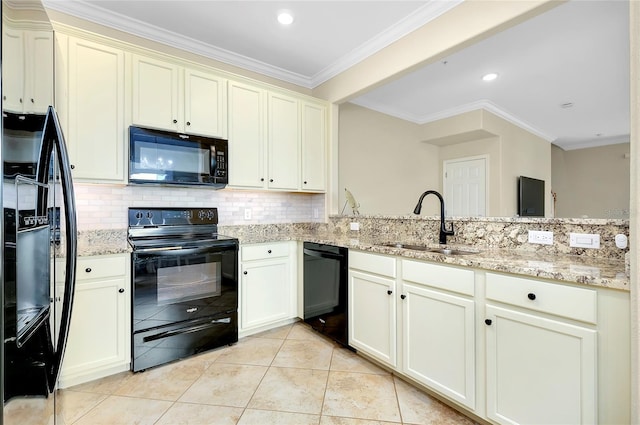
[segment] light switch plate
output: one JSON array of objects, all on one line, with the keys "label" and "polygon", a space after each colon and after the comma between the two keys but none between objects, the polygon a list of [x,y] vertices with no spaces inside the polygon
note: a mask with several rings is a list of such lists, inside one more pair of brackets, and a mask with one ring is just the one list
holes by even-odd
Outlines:
[{"label": "light switch plate", "polygon": [[595,249],[600,249],[600,236],[601,235],[597,234],[570,233],[570,247],[588,248]]},{"label": "light switch plate", "polygon": [[549,231],[536,231],[528,230],[528,243],[538,244],[553,245],[553,232]]}]

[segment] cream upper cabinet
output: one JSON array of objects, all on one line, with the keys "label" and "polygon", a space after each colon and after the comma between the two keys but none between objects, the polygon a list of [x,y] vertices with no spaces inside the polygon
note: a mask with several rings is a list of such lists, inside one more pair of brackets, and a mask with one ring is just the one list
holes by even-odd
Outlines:
[{"label": "cream upper cabinet", "polygon": [[268,93],[268,121],[267,125],[268,133],[268,188],[296,191],[299,187],[300,177],[300,132],[299,101],[295,98],[277,93]]},{"label": "cream upper cabinet", "polygon": [[266,188],[265,137],[266,94],[264,90],[251,85],[230,81],[228,86],[229,142],[229,185],[237,187],[262,189]]},{"label": "cream upper cabinet", "polygon": [[49,105],[53,105],[53,90],[54,50],[53,35],[51,31],[32,30],[12,28],[5,23],[3,27],[2,40],[2,55],[3,77],[2,85],[3,105],[5,111],[16,113],[32,113],[45,114]]},{"label": "cream upper cabinet", "polygon": [[57,72],[56,85],[58,111],[66,137],[74,178],[81,180],[121,182],[125,182],[125,146],[126,140],[125,113],[125,53],[120,49],[62,34],[58,34],[56,38],[59,55],[56,65]]},{"label": "cream upper cabinet", "polygon": [[326,172],[327,164],[326,160],[327,154],[327,107],[324,105],[303,101],[301,103],[301,153],[302,157],[301,164],[301,189],[305,191],[315,191],[322,192],[326,190]]},{"label": "cream upper cabinet", "polygon": [[226,138],[226,79],[219,77],[215,74],[180,66],[174,63],[134,54],[132,68],[132,85],[133,95],[132,122],[137,125],[174,131],[215,137]]},{"label": "cream upper cabinet", "polygon": [[311,102],[303,98],[265,89],[257,86],[236,82],[229,82],[229,92],[228,96],[230,168],[230,185],[235,187],[295,191],[323,192],[326,188],[326,107],[320,103]]}]

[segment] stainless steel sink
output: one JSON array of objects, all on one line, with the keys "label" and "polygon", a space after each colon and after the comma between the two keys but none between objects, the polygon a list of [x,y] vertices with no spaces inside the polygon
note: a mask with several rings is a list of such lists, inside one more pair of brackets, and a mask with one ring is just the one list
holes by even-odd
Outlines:
[{"label": "stainless steel sink", "polygon": [[445,255],[462,255],[477,254],[478,251],[458,249],[456,248],[436,248],[428,246],[422,245],[409,244],[399,243],[383,243],[382,246],[405,249],[437,253]]}]

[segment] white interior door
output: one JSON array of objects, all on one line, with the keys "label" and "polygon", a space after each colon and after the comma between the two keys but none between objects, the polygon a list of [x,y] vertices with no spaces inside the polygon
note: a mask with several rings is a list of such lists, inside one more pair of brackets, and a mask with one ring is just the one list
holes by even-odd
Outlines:
[{"label": "white interior door", "polygon": [[444,161],[443,165],[444,173],[444,194],[446,210],[445,212],[447,216],[486,216],[487,195],[486,184],[487,177],[486,174],[488,157],[473,157]]}]

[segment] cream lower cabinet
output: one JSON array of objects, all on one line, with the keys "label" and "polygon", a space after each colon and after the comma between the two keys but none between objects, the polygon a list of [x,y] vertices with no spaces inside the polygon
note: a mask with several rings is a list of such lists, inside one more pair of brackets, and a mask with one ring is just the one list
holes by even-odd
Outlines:
[{"label": "cream lower cabinet", "polygon": [[[597,322],[596,290],[548,283],[541,281],[498,274],[487,273],[486,289],[488,303],[486,307],[486,375],[487,417],[500,424],[598,424],[597,351],[597,331],[590,325]],[[507,305],[500,307],[496,301]],[[579,319],[584,325],[576,324]]]},{"label": "cream lower cabinet", "polygon": [[412,378],[475,411],[476,370],[475,365],[475,327],[474,274],[472,270],[443,266],[408,260],[401,260],[402,286],[401,290],[402,308],[402,350],[403,354],[402,371]]},{"label": "cream lower cabinet", "polygon": [[245,245],[240,247],[241,264],[240,269],[240,333],[244,335],[267,329],[297,317],[297,307],[296,262],[296,242],[274,242],[270,243]]},{"label": "cream lower cabinet", "polygon": [[348,296],[348,333],[349,345],[363,352],[387,365],[395,368],[397,364],[396,354],[397,350],[396,315],[396,260],[392,257],[365,253],[349,250]]},{"label": "cream lower cabinet", "polygon": [[[130,305],[131,301],[130,258],[129,254],[110,255],[78,258],[76,285],[69,334],[60,377],[60,387],[63,388],[96,379],[129,369],[130,362],[131,330],[131,320]],[[63,282],[62,272],[56,279]]]}]

